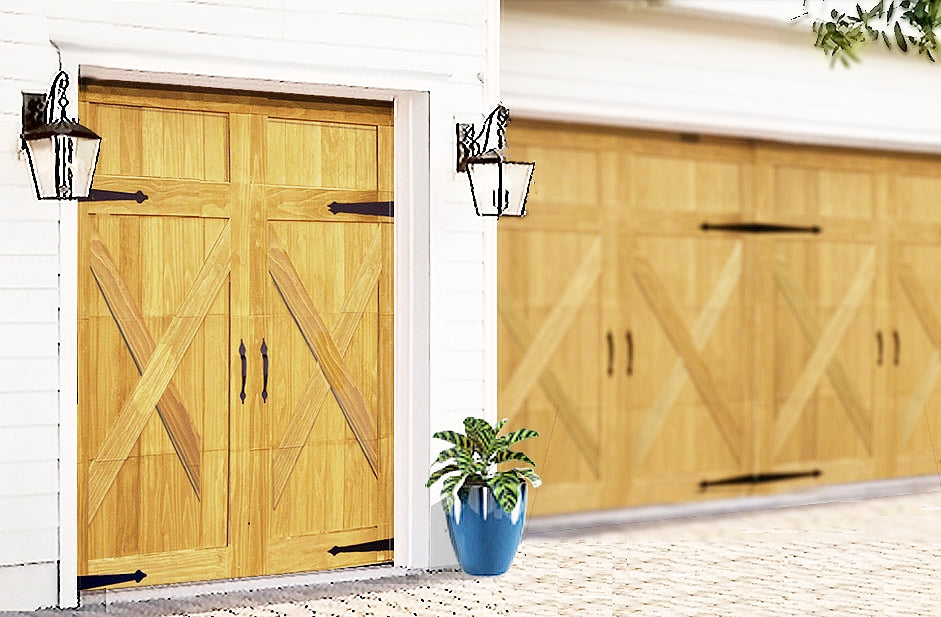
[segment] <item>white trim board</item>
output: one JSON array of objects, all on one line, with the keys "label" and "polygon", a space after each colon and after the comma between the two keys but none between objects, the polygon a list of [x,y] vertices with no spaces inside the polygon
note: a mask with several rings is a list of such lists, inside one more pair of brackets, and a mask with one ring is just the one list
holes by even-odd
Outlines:
[{"label": "white trim board", "polygon": [[667,520],[713,516],[751,511],[897,496],[917,493],[941,491],[941,480],[938,475],[919,476],[811,487],[777,495],[730,498],[703,502],[642,506],[594,512],[538,517],[527,520],[524,538],[546,538],[571,536],[610,527]]},{"label": "white trim board", "polygon": [[[318,96],[329,96],[368,100],[393,100],[395,108],[394,135],[395,146],[394,163],[396,212],[395,229],[394,425],[394,536],[396,540],[395,567],[422,567],[428,565],[428,491],[423,488],[429,449],[430,301],[430,131],[429,91],[380,89],[301,82],[268,81],[260,78],[218,78],[134,70],[84,64],[81,51],[63,45],[63,64],[70,73],[85,78],[279,92]],[[73,267],[77,254],[77,209],[64,204],[60,221],[60,304],[61,370],[60,423],[60,543],[59,606],[75,606],[79,599],[76,584],[77,546],[77,460],[76,391],[65,385],[77,383],[77,269]],[[271,586],[286,584],[274,578]],[[258,579],[256,585],[267,584]]]},{"label": "white trim board", "polygon": [[809,23],[781,26],[771,23],[752,23],[677,9],[652,7],[626,11],[602,4],[589,8],[569,3],[509,2],[504,6],[501,45],[501,82],[503,98],[515,117],[672,131],[695,132],[820,145],[941,153],[941,132],[929,107],[903,106],[905,101],[936,100],[941,94],[941,82],[935,78],[936,66],[916,54],[891,53],[875,45],[865,51],[862,61],[849,67],[832,67],[822,52],[814,47]]}]

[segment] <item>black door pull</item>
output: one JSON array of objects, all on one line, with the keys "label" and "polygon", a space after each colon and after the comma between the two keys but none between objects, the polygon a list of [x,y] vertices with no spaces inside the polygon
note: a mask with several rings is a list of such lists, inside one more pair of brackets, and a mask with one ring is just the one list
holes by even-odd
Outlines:
[{"label": "black door pull", "polygon": [[245,388],[247,375],[247,367],[246,348],[243,340],[240,339],[240,344],[238,350],[240,355],[241,365],[241,391],[239,397],[243,406],[246,398]]},{"label": "black door pull", "polygon": [[263,388],[261,394],[264,404],[266,404],[268,396],[267,388],[269,367],[268,350],[264,337],[260,348],[263,364]]},{"label": "black door pull", "polygon": [[893,360],[893,364],[898,367],[900,360],[900,338],[899,334],[897,330],[893,330],[894,351]]},{"label": "black door pull", "polygon": [[633,343],[632,333],[631,330],[627,330],[626,334],[627,352],[628,361],[627,362],[627,375],[630,376],[633,374],[634,344]]},{"label": "black door pull", "polygon": [[612,376],[614,373],[614,339],[612,331],[608,331],[606,337],[608,353],[607,374],[608,376]]},{"label": "black door pull", "polygon": [[877,350],[877,365],[880,366],[883,364],[883,339],[881,330],[876,332]]}]

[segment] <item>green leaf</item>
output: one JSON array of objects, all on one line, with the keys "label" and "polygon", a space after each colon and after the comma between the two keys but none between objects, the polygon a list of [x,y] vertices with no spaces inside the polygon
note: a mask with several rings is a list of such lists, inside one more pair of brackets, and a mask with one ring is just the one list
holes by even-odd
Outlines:
[{"label": "green leaf", "polygon": [[899,22],[895,22],[894,33],[897,45],[902,52],[907,52],[908,48],[908,44],[902,32]]},{"label": "green leaf", "polygon": [[446,474],[460,470],[456,464],[450,464],[435,471],[431,474],[426,484],[426,488],[430,487],[440,478]]},{"label": "green leaf", "polygon": [[478,442],[478,449],[483,453],[491,448],[496,434],[492,426],[485,419],[474,417],[469,417],[464,420],[464,425],[467,435]]},{"label": "green leaf", "polygon": [[523,452],[507,451],[506,450],[498,453],[494,456],[493,461],[495,463],[501,463],[509,461],[519,461],[524,462],[534,467],[536,466],[535,462]]},{"label": "green leaf", "polygon": [[891,50],[892,48],[890,40],[887,34],[888,33],[882,32],[882,37],[887,49]]},{"label": "green leaf", "polygon": [[887,21],[891,21],[894,13],[895,8],[895,4],[894,1],[890,3],[887,12],[887,18],[886,16]]},{"label": "green leaf", "polygon": [[487,485],[491,488],[498,503],[504,511],[508,513],[512,512],[518,503],[520,490],[520,480],[514,473],[502,472],[487,480]]},{"label": "green leaf", "polygon": [[459,447],[453,447],[441,451],[438,455],[433,464],[438,464],[456,458],[457,454],[459,451]]},{"label": "green leaf", "polygon": [[506,446],[510,446],[526,439],[538,437],[539,433],[531,429],[519,429],[519,430],[509,433],[505,436],[502,439]]},{"label": "green leaf", "polygon": [[539,487],[541,484],[541,479],[535,471],[531,469],[525,468],[521,468],[514,470],[520,477],[525,479],[529,481],[534,487]]},{"label": "green leaf", "polygon": [[483,467],[483,463],[478,463],[474,458],[473,454],[466,450],[458,450],[454,459],[460,470],[466,474],[479,473],[484,470]]},{"label": "green leaf", "polygon": [[453,506],[456,491],[459,490],[459,484],[463,483],[464,477],[461,475],[452,475],[445,479],[443,484],[441,493],[443,506],[447,512],[450,512]]},{"label": "green leaf", "polygon": [[461,448],[470,449],[473,447],[472,441],[462,434],[455,431],[440,431],[433,434],[434,438],[440,439],[454,444]]}]

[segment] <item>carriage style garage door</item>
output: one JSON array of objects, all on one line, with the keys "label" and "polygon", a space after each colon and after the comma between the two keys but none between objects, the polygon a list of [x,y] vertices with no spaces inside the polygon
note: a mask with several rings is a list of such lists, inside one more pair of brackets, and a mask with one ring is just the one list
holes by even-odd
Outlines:
[{"label": "carriage style garage door", "polygon": [[533,498],[534,515],[763,493],[816,484],[937,472],[935,449],[941,454],[941,264],[941,215],[933,197],[941,188],[941,162],[938,158],[581,126],[517,121],[510,127],[514,158],[539,162],[527,218],[501,221],[499,229],[499,413],[543,433],[529,448],[546,481]]},{"label": "carriage style garage door", "polygon": [[[79,574],[109,574],[144,570],[151,584],[336,568],[391,560],[392,551],[356,546],[392,536],[392,455],[393,219],[374,212],[377,203],[392,201],[392,109],[387,105],[88,83],[81,89],[81,119],[104,138],[95,188],[148,194],[147,201],[94,201],[81,203],[79,273]],[[368,204],[365,214],[330,210],[333,204]]]}]

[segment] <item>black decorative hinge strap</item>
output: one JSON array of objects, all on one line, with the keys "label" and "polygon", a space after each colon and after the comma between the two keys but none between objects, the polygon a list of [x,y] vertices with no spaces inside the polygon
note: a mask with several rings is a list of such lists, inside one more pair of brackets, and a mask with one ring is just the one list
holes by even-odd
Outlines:
[{"label": "black decorative hinge strap", "polygon": [[329,210],[334,214],[344,213],[393,217],[394,205],[393,201],[362,202],[350,203],[341,203],[335,201],[328,205]]},{"label": "black decorative hinge strap", "polygon": [[357,544],[342,546],[334,546],[330,549],[326,551],[335,556],[340,553],[350,553],[367,552],[393,550],[394,538],[386,538],[388,539],[379,540]]},{"label": "black decorative hinge strap", "polygon": [[78,591],[118,584],[133,581],[139,584],[147,575],[139,569],[132,573],[100,575],[77,576],[77,583]]},{"label": "black decorative hinge strap", "polygon": [[704,480],[700,482],[700,490],[704,490],[712,486],[751,484],[757,484],[795,479],[807,477],[817,477],[823,474],[818,468],[811,471],[780,473],[768,473],[744,475],[716,480]]},{"label": "black decorative hinge strap", "polygon": [[112,191],[96,189],[90,189],[87,197],[78,198],[78,201],[134,201],[141,203],[150,198],[140,190],[133,193],[128,192]]},{"label": "black decorative hinge strap", "polygon": [[704,231],[717,231],[751,233],[804,233],[819,234],[822,230],[820,226],[799,226],[763,223],[744,223],[712,224],[704,221],[699,228]]}]

